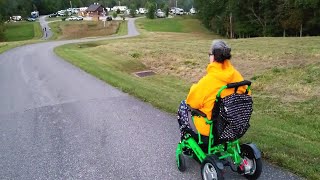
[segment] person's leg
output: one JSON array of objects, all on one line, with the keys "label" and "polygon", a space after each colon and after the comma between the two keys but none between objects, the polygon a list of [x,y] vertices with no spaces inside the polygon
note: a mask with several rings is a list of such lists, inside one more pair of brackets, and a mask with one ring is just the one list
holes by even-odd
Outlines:
[{"label": "person's leg", "polygon": [[177,117],[180,129],[180,135],[182,140],[186,132],[191,131],[193,131],[190,126],[189,122],[189,118],[188,113],[189,109],[185,101],[186,100],[181,101],[177,114],[179,116]]}]

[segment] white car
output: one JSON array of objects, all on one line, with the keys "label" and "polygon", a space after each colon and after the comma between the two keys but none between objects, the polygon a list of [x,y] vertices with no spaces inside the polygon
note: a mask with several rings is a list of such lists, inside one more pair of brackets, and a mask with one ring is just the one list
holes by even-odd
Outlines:
[{"label": "white car", "polygon": [[68,21],[74,21],[78,20],[77,17],[73,16],[70,17],[65,20]]},{"label": "white car", "polygon": [[76,17],[77,22],[78,21],[83,20],[83,17],[81,16],[77,16],[79,17]]},{"label": "white car", "polygon": [[158,9],[156,13],[156,16],[159,18],[165,18],[166,17],[164,12],[161,11],[161,9]]}]

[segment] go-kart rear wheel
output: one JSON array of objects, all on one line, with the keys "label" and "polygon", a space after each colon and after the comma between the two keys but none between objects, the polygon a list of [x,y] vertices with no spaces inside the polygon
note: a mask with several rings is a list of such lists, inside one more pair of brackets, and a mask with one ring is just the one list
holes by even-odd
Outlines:
[{"label": "go-kart rear wheel", "polygon": [[214,157],[215,156],[209,156],[204,159],[204,160],[201,164],[201,171],[202,179],[205,180],[222,180],[224,179],[221,167],[219,168],[216,163],[217,162]]},{"label": "go-kart rear wheel", "polygon": [[256,159],[253,152],[249,150],[244,150],[246,151],[242,151],[241,156],[242,157],[245,162],[246,160],[247,165],[246,165],[248,169],[246,174],[245,172],[244,176],[248,179],[253,180],[254,180],[259,178],[262,172],[262,162],[261,158]]},{"label": "go-kart rear wheel", "polygon": [[179,154],[177,160],[178,160],[177,165],[177,166],[179,170],[179,171],[184,172],[186,169],[186,164],[185,159],[183,154],[181,154],[183,153]]}]

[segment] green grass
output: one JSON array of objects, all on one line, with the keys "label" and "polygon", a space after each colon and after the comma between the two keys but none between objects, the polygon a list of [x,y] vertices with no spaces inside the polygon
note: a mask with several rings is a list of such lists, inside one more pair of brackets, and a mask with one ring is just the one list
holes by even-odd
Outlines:
[{"label": "green grass", "polygon": [[117,32],[117,35],[121,36],[129,34],[128,33],[128,24],[126,20],[125,22],[121,22]]},{"label": "green grass", "polygon": [[64,22],[60,21],[62,22],[58,21],[60,22],[52,22],[48,24],[51,29],[52,33],[53,33],[50,39],[53,40],[57,40],[59,36],[61,36],[62,31],[60,27],[61,22],[62,23],[66,23],[63,21]]},{"label": "green grass", "polygon": [[[19,22],[15,24],[11,24],[7,25],[6,36],[7,38],[9,35],[9,41],[5,42],[0,42],[0,54],[10,49],[20,46],[33,43],[39,42],[39,40],[42,36],[42,30],[39,22],[27,22],[19,23]],[[20,36],[21,32],[22,31],[26,30],[27,28],[30,36]],[[16,35],[13,33],[17,32],[18,34]],[[31,31],[33,31],[32,35],[31,37]],[[26,40],[21,40],[23,39],[28,39]]]},{"label": "green grass", "polygon": [[178,17],[170,18],[166,18],[152,19],[154,20],[143,18],[144,19],[139,19],[137,20],[137,24],[139,27],[148,31],[161,32],[171,32],[192,33],[211,33],[206,29],[205,29],[197,19],[187,16],[176,16]]},{"label": "green grass", "polygon": [[[247,78],[253,81],[254,110],[251,120],[251,127],[242,140],[256,143],[262,152],[263,158],[308,179],[320,179],[320,114],[319,110],[320,104],[320,65],[319,61],[320,53],[320,37],[307,38],[262,38],[227,40],[233,48],[233,57],[232,61],[241,72],[245,72]],[[158,34],[153,32],[139,37],[122,40],[113,40],[91,43],[67,45],[56,48],[55,52],[71,63],[110,84],[155,106],[168,112],[175,113],[180,101],[185,99],[191,84],[194,81],[192,77],[201,75],[207,63],[207,50],[211,42],[208,36],[196,36],[192,34],[162,33]],[[137,78],[132,73],[139,70],[154,69],[159,73],[157,75],[145,78]],[[142,19],[138,22],[148,23],[149,20]],[[175,43],[167,43],[168,38],[174,40]]]},{"label": "green grass", "polygon": [[[70,25],[74,25],[82,23],[83,24],[88,24],[88,27],[93,29],[97,26],[96,22],[86,21],[75,21],[77,22],[69,21],[60,21],[56,22],[53,22],[49,23],[49,25],[53,33],[53,36],[49,39],[54,40],[61,39],[68,39],[68,37],[61,37],[63,36],[63,32],[62,28]],[[125,35],[128,33],[127,30],[127,21],[123,22],[121,20],[119,27],[118,27],[116,35]],[[90,33],[90,29],[88,32],[88,34]],[[92,36],[92,35],[88,35],[88,37]],[[76,27],[74,28],[78,28],[80,27]],[[100,36],[102,35],[98,35],[96,36]]]},{"label": "green grass", "polygon": [[[111,52],[100,53],[94,54],[98,51],[90,51],[99,44],[89,43],[91,44],[73,45],[66,45],[56,48],[55,52],[65,59],[68,59],[69,62],[83,69],[87,72],[94,75],[100,79],[105,81],[118,88],[147,102],[151,103],[157,107],[162,108],[170,112],[174,112],[178,105],[177,98],[181,99],[185,98],[185,93],[188,89],[190,84],[181,81],[177,78],[172,76],[166,77],[168,76],[158,75],[142,79],[135,76],[132,73],[136,71],[145,70],[146,67],[141,63],[133,58],[129,59],[123,59]],[[87,61],[87,54],[93,55],[90,61]],[[159,95],[166,97],[159,101]]]},{"label": "green grass", "polygon": [[33,39],[42,37],[41,36],[41,28],[39,24],[39,22],[15,22],[17,23],[12,23],[6,24],[5,39],[10,42],[11,41],[20,41]]}]

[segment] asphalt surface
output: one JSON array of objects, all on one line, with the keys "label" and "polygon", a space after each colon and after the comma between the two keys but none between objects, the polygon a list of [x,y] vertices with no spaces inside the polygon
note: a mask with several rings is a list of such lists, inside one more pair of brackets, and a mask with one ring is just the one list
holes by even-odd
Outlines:
[{"label": "asphalt surface", "polygon": [[48,24],[49,23],[45,21],[45,18],[48,16],[40,16],[39,21],[42,28],[43,35],[42,39],[46,40],[50,38],[52,36],[52,32]]},{"label": "asphalt surface", "polygon": [[[53,53],[53,48],[63,44],[91,40],[84,39],[80,40],[47,42],[19,47],[6,52],[0,55],[0,179],[115,179],[162,180],[193,179],[200,179],[200,166],[193,160],[187,158],[187,171],[182,173],[177,170],[175,162],[175,150],[179,137],[178,124],[174,116],[161,111],[101,81],[64,61]],[[282,170],[265,162],[261,179],[299,179],[297,176]],[[129,19],[129,34],[120,38],[135,36],[139,34],[135,28],[133,19]],[[228,171],[225,175],[225,179],[241,179],[242,177],[235,173]]]}]

